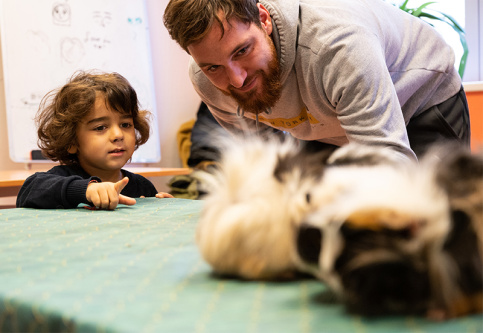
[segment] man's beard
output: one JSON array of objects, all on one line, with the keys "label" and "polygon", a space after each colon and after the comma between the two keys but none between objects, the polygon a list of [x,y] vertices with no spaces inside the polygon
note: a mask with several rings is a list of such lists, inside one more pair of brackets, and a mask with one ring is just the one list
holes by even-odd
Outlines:
[{"label": "man's beard", "polygon": [[[257,88],[246,93],[238,93],[235,88],[230,86],[228,89],[229,93],[225,93],[232,97],[243,111],[257,114],[266,110],[274,106],[279,99],[281,95],[282,88],[280,76],[280,65],[275,47],[269,36],[267,36],[270,44],[272,58],[269,62],[267,71],[261,70],[256,71],[254,75],[261,78],[260,86],[262,90],[259,93]],[[252,77],[247,77],[245,82],[251,82]]]}]

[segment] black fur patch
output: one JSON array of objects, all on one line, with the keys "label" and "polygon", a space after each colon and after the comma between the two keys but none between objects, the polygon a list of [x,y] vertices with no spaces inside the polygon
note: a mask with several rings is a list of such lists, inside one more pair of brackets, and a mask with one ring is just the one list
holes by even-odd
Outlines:
[{"label": "black fur patch", "polygon": [[345,302],[350,313],[351,312],[366,316],[375,316],[395,314],[423,314],[427,308],[430,297],[430,286],[427,272],[415,270],[413,266],[407,261],[399,262],[388,262],[369,265],[346,273],[341,276],[345,291]]},{"label": "black fur patch", "polygon": [[378,154],[373,151],[364,151],[351,154],[346,154],[337,158],[329,164],[332,166],[372,166],[384,164],[392,164],[395,162],[387,156],[383,154]]},{"label": "black fur patch", "polygon": [[472,155],[470,152],[460,149],[458,150],[454,150],[446,156],[443,156],[441,161],[437,170],[437,180],[440,186],[446,190],[450,197],[458,197],[467,195],[477,190],[478,183],[483,181],[483,156]]},{"label": "black fur patch", "polygon": [[298,231],[296,240],[297,248],[298,253],[302,259],[304,261],[311,264],[318,264],[319,258],[320,253],[322,245],[322,233],[320,229],[306,225],[301,225]]},{"label": "black fur patch", "polygon": [[299,169],[303,177],[313,177],[315,181],[323,175],[323,171],[330,153],[329,151],[323,151],[312,153],[310,154],[304,151],[298,151],[294,153],[279,157],[277,164],[274,170],[274,176],[278,181],[283,182],[285,176],[294,170]]},{"label": "black fur patch", "polygon": [[[341,278],[344,290],[346,304],[349,311],[367,316],[395,314],[420,314],[427,308],[430,297],[429,277],[426,265],[421,265],[422,258],[412,258],[398,251],[397,243],[411,238],[411,232],[410,228],[400,230],[384,229],[376,231],[362,228],[354,228],[344,224],[341,229],[345,243],[343,251],[336,261],[335,269]],[[349,269],[351,261],[367,251],[376,251],[381,250],[395,253],[397,259],[382,261],[376,261],[354,269]],[[415,259],[420,263],[414,264]]]},{"label": "black fur patch", "polygon": [[452,229],[444,246],[444,250],[448,252],[454,260],[459,269],[458,282],[462,290],[469,294],[483,291],[483,280],[482,259],[478,247],[478,239],[469,216],[465,213],[461,211],[452,211]]}]

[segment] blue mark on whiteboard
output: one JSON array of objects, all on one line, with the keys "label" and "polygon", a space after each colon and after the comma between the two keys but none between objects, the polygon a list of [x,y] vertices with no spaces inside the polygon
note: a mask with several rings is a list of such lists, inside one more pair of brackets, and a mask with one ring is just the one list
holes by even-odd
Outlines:
[{"label": "blue mark on whiteboard", "polygon": [[129,24],[142,24],[142,18],[138,17],[134,18],[129,17],[127,20]]}]

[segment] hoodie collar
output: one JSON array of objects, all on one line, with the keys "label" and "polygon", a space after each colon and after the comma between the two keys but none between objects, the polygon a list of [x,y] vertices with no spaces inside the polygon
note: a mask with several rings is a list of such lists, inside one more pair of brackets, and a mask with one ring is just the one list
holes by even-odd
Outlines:
[{"label": "hoodie collar", "polygon": [[272,37],[280,60],[281,70],[281,78],[282,84],[286,80],[294,64],[296,55],[297,39],[299,16],[299,0],[260,0],[259,2],[268,10],[272,19],[273,30],[272,31]]}]

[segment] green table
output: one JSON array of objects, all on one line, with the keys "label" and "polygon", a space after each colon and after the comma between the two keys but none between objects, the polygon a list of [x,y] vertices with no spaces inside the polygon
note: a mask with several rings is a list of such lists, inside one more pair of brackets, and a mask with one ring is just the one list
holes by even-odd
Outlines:
[{"label": "green table", "polygon": [[346,314],[342,305],[320,301],[326,288],[319,282],[311,279],[288,282],[246,282],[233,279],[221,279],[213,276],[208,265],[201,258],[194,241],[195,228],[203,202],[183,199],[164,199],[140,198],[135,206],[120,206],[114,211],[94,211],[83,208],[67,210],[8,209],[0,211],[0,332],[20,331],[133,332],[261,332],[265,333],[302,332],[385,332],[483,332],[483,316],[471,316],[442,323],[436,323],[413,317],[397,317],[372,320]]}]

